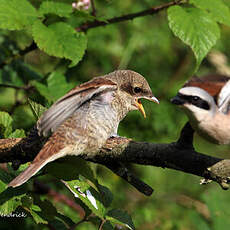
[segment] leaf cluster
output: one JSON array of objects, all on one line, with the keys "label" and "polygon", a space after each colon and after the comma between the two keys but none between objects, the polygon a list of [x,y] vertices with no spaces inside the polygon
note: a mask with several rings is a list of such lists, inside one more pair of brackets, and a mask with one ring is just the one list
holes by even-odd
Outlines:
[{"label": "leaf cluster", "polygon": [[[160,98],[161,103],[157,108],[144,101],[148,117],[145,121],[136,113],[130,113],[119,128],[120,135],[144,141],[173,141],[186,118],[169,104],[169,99],[193,72],[200,74],[216,70],[206,57],[213,47],[229,56],[230,42],[230,5],[228,1],[220,0],[200,0],[178,1],[180,3],[154,15],[118,24],[108,25],[104,28],[99,26],[84,32],[77,30],[83,25],[87,26],[90,22],[107,22],[108,19],[142,10],[152,7],[152,0],[136,1],[110,1],[100,0],[96,1],[96,16],[91,14],[92,9],[86,10],[78,10],[72,7],[72,1],[63,0],[36,1],[32,0],[0,0],[0,92],[1,96],[0,107],[0,138],[17,138],[24,137],[44,111],[54,102],[76,85],[94,76],[102,75],[117,69],[132,69],[146,76],[156,96]],[[96,166],[79,159],[73,160],[64,159],[53,163],[47,166],[37,178],[31,179],[29,183],[17,189],[8,188],[7,184],[28,165],[22,165],[15,172],[10,164],[0,168],[0,214],[6,215],[25,212],[28,218],[20,219],[23,229],[47,229],[47,226],[56,229],[86,229],[100,227],[104,229],[134,229],[133,221],[128,213],[132,213],[135,225],[142,229],[184,229],[184,225],[189,229],[228,229],[230,225],[228,217],[227,206],[229,199],[227,195],[219,197],[219,193],[213,188],[208,191],[197,186],[195,178],[167,172],[162,173],[162,170],[146,168],[133,168],[135,172],[146,179],[148,183],[159,190],[155,197],[147,199],[143,198],[115,176],[99,166]],[[196,206],[177,199],[182,194],[188,194],[194,204],[196,200],[204,202],[209,211],[208,217],[203,215]],[[3,229],[14,225],[11,218],[6,217],[1,220]],[[207,149],[207,143],[198,140],[198,147]],[[50,186],[45,191],[41,188],[45,184]],[[153,3],[165,4],[165,1],[158,0]],[[190,47],[195,56],[196,62],[187,46]],[[76,211],[76,204],[81,210]]]}]

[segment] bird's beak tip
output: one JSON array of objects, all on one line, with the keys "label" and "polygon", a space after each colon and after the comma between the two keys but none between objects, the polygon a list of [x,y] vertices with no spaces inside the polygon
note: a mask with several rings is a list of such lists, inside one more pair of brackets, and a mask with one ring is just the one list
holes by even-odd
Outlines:
[{"label": "bird's beak tip", "polygon": [[177,94],[176,96],[170,99],[170,101],[172,104],[179,105],[183,105],[184,103],[184,102]]},{"label": "bird's beak tip", "polygon": [[153,96],[149,99],[152,101],[158,104],[161,102],[155,97]]}]

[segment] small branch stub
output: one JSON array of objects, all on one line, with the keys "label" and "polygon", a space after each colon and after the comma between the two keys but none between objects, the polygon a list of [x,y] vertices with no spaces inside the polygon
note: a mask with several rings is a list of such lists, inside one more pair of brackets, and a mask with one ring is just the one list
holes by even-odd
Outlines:
[{"label": "small branch stub", "polygon": [[[205,178],[205,183],[209,180],[215,181],[220,184],[223,189],[228,189],[228,185],[230,176],[230,160],[226,160],[206,155],[195,151],[191,145],[193,132],[190,128],[188,123],[182,130],[178,143],[160,144],[141,142],[136,142],[124,137],[115,137],[108,139],[104,147],[92,156],[82,154],[80,157],[88,161],[101,164],[113,171],[116,174],[125,180],[139,191],[146,195],[152,195],[153,190],[150,186],[146,184],[130,172],[126,165],[131,163],[144,165],[148,165],[165,168],[168,168],[199,176]],[[44,144],[45,140],[39,140],[39,136],[37,136],[36,141],[30,136],[25,138],[9,139],[0,139],[0,163],[11,162],[17,162],[17,165],[30,161],[36,156]]]}]

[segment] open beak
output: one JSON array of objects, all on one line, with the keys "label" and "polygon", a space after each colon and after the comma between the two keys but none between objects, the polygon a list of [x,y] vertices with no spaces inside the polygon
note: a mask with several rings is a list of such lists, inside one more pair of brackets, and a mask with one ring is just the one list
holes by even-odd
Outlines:
[{"label": "open beak", "polygon": [[[136,106],[140,112],[141,112],[144,117],[145,118],[146,118],[146,114],[143,106],[140,99],[136,98],[138,99],[135,100]],[[141,97],[151,101],[156,103],[159,104],[159,100],[155,97],[154,96],[152,97]]]}]

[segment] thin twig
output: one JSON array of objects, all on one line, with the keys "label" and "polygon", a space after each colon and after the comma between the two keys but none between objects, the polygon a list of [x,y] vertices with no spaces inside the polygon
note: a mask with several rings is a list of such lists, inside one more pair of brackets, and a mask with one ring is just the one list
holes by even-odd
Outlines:
[{"label": "thin twig", "polygon": [[12,88],[18,90],[26,90],[26,91],[31,89],[32,88],[34,87],[30,85],[24,86],[18,86],[7,84],[0,84],[0,87],[7,88]]},{"label": "thin twig", "polygon": [[25,49],[23,50],[18,50],[20,51],[16,54],[11,56],[9,59],[5,60],[1,63],[0,64],[0,69],[3,69],[4,67],[4,66],[8,65],[13,62],[13,61],[18,59],[23,56],[29,52],[33,51],[33,50],[37,49],[37,46],[34,41],[32,44]]},{"label": "thin twig", "polygon": [[104,21],[100,21],[96,20],[92,22],[87,22],[80,26],[81,27],[76,28],[77,31],[81,31],[85,32],[90,29],[93,28],[97,27],[104,26],[120,22],[134,19],[135,18],[150,15],[155,14],[162,10],[166,9],[171,6],[175,5],[179,5],[184,3],[184,1],[182,0],[176,0],[178,1],[174,1],[167,3],[142,11],[125,15],[119,17],[115,17]]},{"label": "thin twig", "polygon": [[13,85],[5,84],[0,84],[0,87],[7,88],[12,88],[17,90],[24,89],[24,87],[17,86]]},{"label": "thin twig", "polygon": [[106,220],[104,219],[102,220],[101,221],[101,222],[99,226],[98,230],[102,230],[103,228],[104,223],[105,225]]},{"label": "thin twig", "polygon": [[91,15],[92,13],[92,16],[96,16],[96,11],[95,4],[94,0],[91,0],[92,11]]},{"label": "thin twig", "polygon": [[[104,26],[129,20],[131,20],[135,18],[155,14],[174,5],[180,5],[186,3],[186,1],[184,0],[177,0],[157,6],[151,8],[146,10],[121,16],[120,17],[116,17],[102,21],[100,21],[96,20],[87,22],[76,28],[76,31],[80,31],[85,32],[92,28],[101,27],[99,26]],[[19,51],[19,53],[12,57],[8,60],[1,63],[0,64],[0,69],[2,69],[5,65],[9,65],[13,61],[23,56],[29,52],[34,50],[38,48],[35,42],[33,42],[30,46],[23,50]],[[96,10],[94,0],[91,0],[92,8],[92,15],[95,16],[96,14]],[[17,88],[12,86],[11,86],[11,88]]]}]

